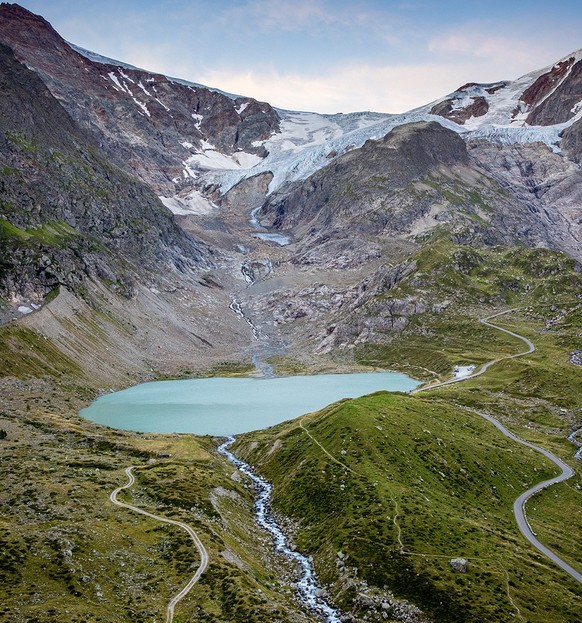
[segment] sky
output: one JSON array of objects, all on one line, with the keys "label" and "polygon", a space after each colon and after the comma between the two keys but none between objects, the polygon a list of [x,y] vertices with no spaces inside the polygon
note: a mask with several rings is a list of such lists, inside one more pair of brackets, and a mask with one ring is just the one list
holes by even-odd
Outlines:
[{"label": "sky", "polygon": [[20,0],[19,4],[46,18],[65,39],[92,51],[149,70],[262,100],[281,108],[328,113],[370,110],[393,113],[404,112],[446,95],[467,82],[491,82],[514,78],[549,65],[582,46],[582,2],[578,0],[456,0],[444,1],[400,0]]}]

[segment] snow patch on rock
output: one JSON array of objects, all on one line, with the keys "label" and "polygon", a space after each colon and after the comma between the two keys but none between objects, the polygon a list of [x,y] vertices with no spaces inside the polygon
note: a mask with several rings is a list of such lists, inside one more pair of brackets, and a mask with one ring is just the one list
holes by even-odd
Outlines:
[{"label": "snow patch on rock", "polygon": [[178,196],[170,197],[159,197],[162,202],[173,214],[180,215],[209,215],[219,209],[212,201],[204,198],[198,191],[194,190],[182,197]]},{"label": "snow patch on rock", "polygon": [[463,378],[468,376],[472,374],[476,367],[475,365],[464,366],[456,365],[453,370],[453,378]]}]

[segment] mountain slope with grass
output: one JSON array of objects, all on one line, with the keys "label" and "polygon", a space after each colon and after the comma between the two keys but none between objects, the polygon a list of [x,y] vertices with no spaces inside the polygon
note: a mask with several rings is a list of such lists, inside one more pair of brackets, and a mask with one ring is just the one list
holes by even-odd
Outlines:
[{"label": "mountain slope with grass", "polygon": [[[580,348],[579,304],[557,304],[552,310],[547,306],[496,321],[533,339],[539,349],[525,357],[501,361],[480,377],[413,396],[378,394],[339,403],[295,421],[242,437],[234,449],[274,483],[274,510],[291,518],[297,547],[314,556],[316,568],[338,605],[366,620],[383,620],[382,603],[393,596],[413,602],[433,621],[569,621],[575,619],[581,603],[579,585],[536,551],[519,533],[512,511],[513,500],[532,484],[556,475],[557,469],[542,456],[510,441],[474,411],[482,411],[497,417],[519,435],[554,452],[576,468],[575,447],[565,439],[572,427],[580,426],[580,372],[568,361],[568,350]],[[577,535],[582,527],[579,511],[580,474],[572,480],[530,500],[527,512],[538,538],[556,551],[575,568],[582,569],[577,552]],[[441,349],[456,348],[435,342],[426,332],[412,352],[417,367],[421,350],[427,369]],[[466,354],[482,351],[469,341],[464,341],[457,325],[442,323],[441,332],[456,333],[457,345],[463,344]],[[459,557],[469,562],[465,573],[458,573],[450,563]],[[494,352],[495,331],[485,328],[488,347]],[[402,338],[401,367],[405,367],[410,354]],[[506,353],[520,352],[520,345],[507,339]],[[478,326],[477,318],[467,319],[464,327]],[[569,509],[567,517],[556,509]]]},{"label": "mountain slope with grass", "polygon": [[[478,365],[499,359],[484,375],[413,396],[376,395],[339,403],[319,412],[268,430],[243,436],[234,449],[274,484],[274,510],[291,518],[296,544],[314,557],[316,568],[338,605],[357,616],[382,621],[382,603],[392,603],[393,596],[415,603],[432,621],[570,621],[581,605],[578,584],[538,553],[520,534],[511,511],[514,499],[532,484],[557,474],[557,469],[539,455],[508,440],[474,411],[492,414],[520,437],[551,450],[578,471],[574,479],[540,494],[528,503],[527,514],[539,539],[576,569],[581,569],[576,540],[580,530],[579,495],[581,485],[574,445],[565,438],[582,425],[580,368],[570,360],[582,347],[580,266],[568,256],[551,251],[500,247],[478,249],[454,244],[446,236],[434,238],[412,258],[407,269],[368,283],[339,310],[330,325],[319,327],[315,318],[287,316],[286,331],[307,339],[295,352],[298,361],[306,361],[305,351],[317,344],[365,365],[405,371],[428,382],[450,378],[455,366]],[[509,357],[524,350],[522,342],[480,323],[479,318],[513,307],[517,310],[494,321],[534,341],[537,351],[515,359]],[[466,575],[453,570],[450,561],[460,557],[469,561]],[[566,518],[559,509],[569,509]]]},{"label": "mountain slope with grass", "polygon": [[291,588],[292,568],[271,552],[254,525],[252,491],[232,479],[232,468],[215,459],[213,442],[180,435],[141,435],[101,428],[78,418],[75,413],[84,398],[79,386],[71,395],[63,385],[56,393],[48,382],[24,383],[15,388],[2,378],[3,403],[0,412],[0,453],[11,460],[2,460],[0,539],[3,555],[0,564],[0,617],[3,621],[55,623],[59,621],[115,623],[163,620],[169,600],[189,581],[199,563],[199,555],[185,532],[117,507],[109,502],[109,493],[127,481],[123,469],[134,464],[137,482],[122,500],[159,515],[185,522],[196,530],[209,553],[210,565],[188,596],[176,606],[174,620],[207,623],[270,623],[277,619],[294,623],[316,623],[295,604]]},{"label": "mountain slope with grass", "polygon": [[[433,398],[401,397],[378,394],[340,404],[272,432],[253,436],[261,445],[250,452],[240,449],[275,485],[275,503],[277,510],[297,522],[296,546],[314,556],[320,577],[331,586],[331,594],[342,607],[362,616],[375,607],[357,597],[362,593],[382,598],[384,589],[416,604],[433,621],[514,620],[518,608],[525,612],[534,597],[542,616],[527,615],[530,621],[567,620],[576,614],[568,603],[576,600],[577,585],[547,563],[521,540],[510,508],[517,494],[535,481],[555,474],[549,463],[507,441],[479,417]],[[458,557],[469,561],[468,572],[460,575],[449,563]],[[381,620],[381,612],[369,613],[369,620]],[[318,443],[338,461],[333,462]],[[544,577],[542,589],[539,585],[540,572]]]}]

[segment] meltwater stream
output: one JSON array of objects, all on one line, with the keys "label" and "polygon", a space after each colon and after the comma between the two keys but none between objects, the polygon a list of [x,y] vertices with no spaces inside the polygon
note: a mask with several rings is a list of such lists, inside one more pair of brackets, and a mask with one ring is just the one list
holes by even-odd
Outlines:
[{"label": "meltwater stream", "polygon": [[274,537],[275,550],[290,558],[294,559],[299,565],[302,575],[297,585],[297,589],[300,600],[308,609],[317,614],[327,623],[343,623],[338,611],[331,607],[323,597],[319,595],[321,589],[317,584],[314,570],[311,561],[304,555],[291,549],[284,533],[272,515],[270,510],[272,486],[269,482],[254,473],[248,464],[234,456],[227,448],[235,441],[235,437],[230,437],[218,447],[218,451],[226,457],[243,473],[251,479],[257,491],[257,496],[255,502],[256,515],[258,523]]}]

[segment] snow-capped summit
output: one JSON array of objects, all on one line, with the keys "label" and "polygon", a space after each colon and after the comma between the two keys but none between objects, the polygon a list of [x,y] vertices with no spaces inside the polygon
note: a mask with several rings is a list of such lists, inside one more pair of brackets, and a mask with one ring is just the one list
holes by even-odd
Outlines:
[{"label": "snow-capped summit", "polygon": [[531,72],[513,81],[504,81],[488,84],[468,83],[453,93],[418,109],[417,112],[427,112],[441,116],[469,129],[482,129],[486,127],[516,127],[549,126],[563,124],[570,124],[582,114],[582,49],[565,56],[551,66]]},{"label": "snow-capped summit", "polygon": [[363,146],[369,139],[378,140],[397,126],[420,121],[435,121],[467,138],[484,138],[496,144],[522,144],[543,142],[556,151],[563,131],[582,117],[582,50],[572,53],[549,67],[529,73],[516,80],[485,84],[469,83],[451,94],[408,113],[396,115],[371,112],[329,115],[273,109],[269,104],[143,70],[67,43],[44,19],[14,4],[1,4],[0,9],[0,39],[14,50],[16,58],[38,73],[52,94],[61,102],[73,119],[89,132],[115,163],[150,185],[173,211],[212,212],[214,201],[244,179],[264,172],[272,176],[268,187],[269,194],[290,182],[305,179],[343,154]]}]

